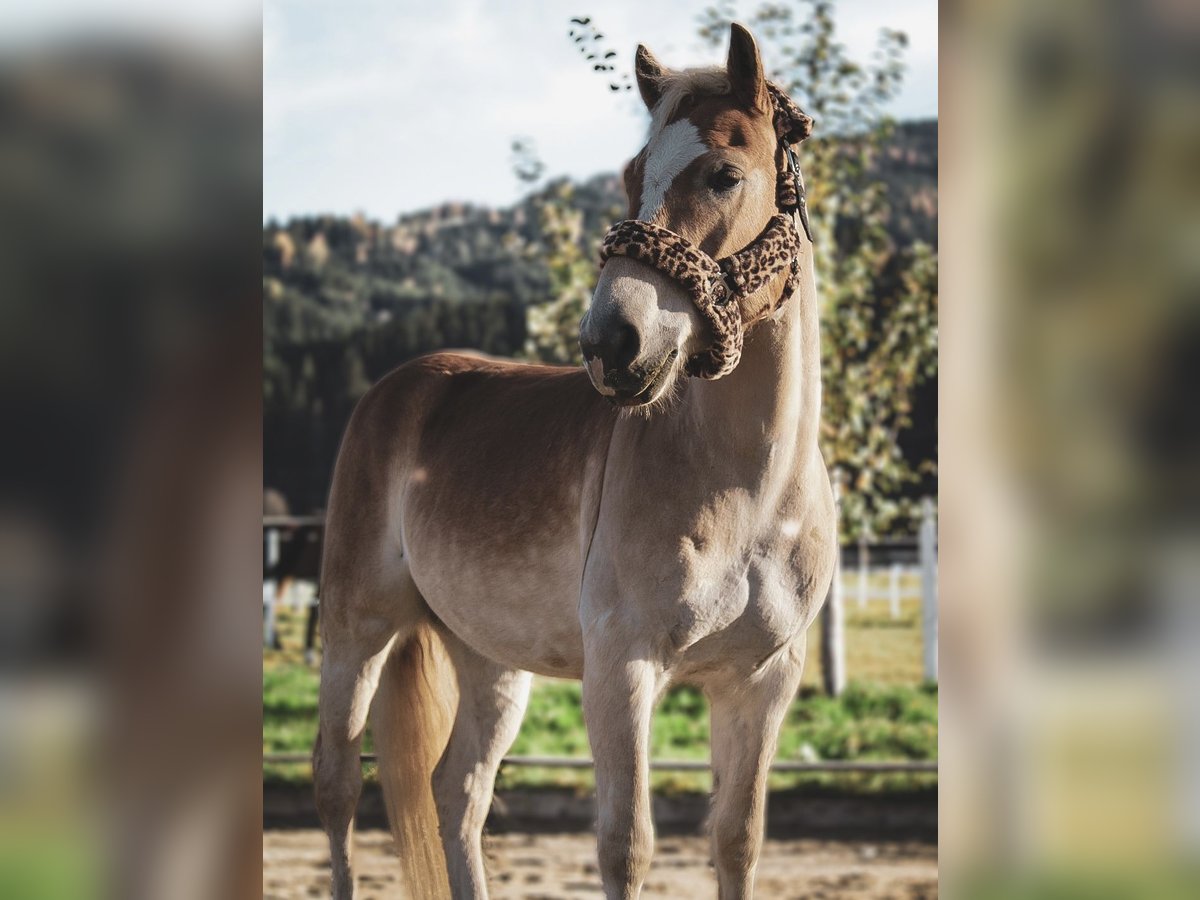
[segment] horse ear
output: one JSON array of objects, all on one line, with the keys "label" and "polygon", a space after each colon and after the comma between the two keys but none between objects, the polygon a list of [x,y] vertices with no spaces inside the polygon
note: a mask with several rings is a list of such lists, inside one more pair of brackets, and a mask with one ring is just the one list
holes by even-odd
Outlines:
[{"label": "horse ear", "polygon": [[653,110],[661,95],[661,82],[666,70],[662,65],[644,45],[639,44],[635,56],[635,73],[639,91],[648,109]]},{"label": "horse ear", "polygon": [[730,44],[727,62],[727,70],[734,96],[742,103],[765,112],[771,108],[766,86],[766,81],[759,52],[754,38],[746,28],[736,23],[730,23]]}]

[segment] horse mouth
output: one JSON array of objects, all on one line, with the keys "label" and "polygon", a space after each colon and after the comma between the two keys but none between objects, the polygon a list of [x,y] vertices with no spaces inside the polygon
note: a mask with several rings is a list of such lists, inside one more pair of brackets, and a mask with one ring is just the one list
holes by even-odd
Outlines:
[{"label": "horse mouth", "polygon": [[658,365],[646,380],[643,387],[636,394],[626,395],[620,392],[609,398],[615,405],[626,408],[642,406],[654,401],[673,372],[673,364],[680,354],[677,349],[671,351]]}]

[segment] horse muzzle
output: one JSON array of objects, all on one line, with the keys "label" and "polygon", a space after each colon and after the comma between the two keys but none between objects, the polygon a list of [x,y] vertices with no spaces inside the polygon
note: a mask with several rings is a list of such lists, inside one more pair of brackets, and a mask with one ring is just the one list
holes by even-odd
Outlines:
[{"label": "horse muzzle", "polygon": [[597,356],[587,362],[587,367],[594,386],[616,406],[629,408],[646,405],[658,399],[674,374],[679,354],[679,350],[672,350],[656,363],[648,363],[627,368],[607,369]]}]

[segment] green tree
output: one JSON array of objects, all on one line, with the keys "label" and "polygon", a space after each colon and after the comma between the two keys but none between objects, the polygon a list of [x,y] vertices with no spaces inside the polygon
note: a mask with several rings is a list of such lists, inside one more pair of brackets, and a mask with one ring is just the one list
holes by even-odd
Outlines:
[{"label": "green tree", "polygon": [[[579,321],[586,310],[597,278],[597,261],[584,251],[583,212],[575,206],[575,187],[563,178],[547,186],[534,196],[539,238],[536,243],[526,246],[526,255],[538,257],[545,265],[549,275],[548,300],[530,304],[527,311],[527,339],[525,353],[528,358],[550,363],[581,364],[582,359],[578,344]],[[526,139],[518,139],[512,144],[514,173],[522,183],[532,187],[540,181],[545,170],[531,142]]]},{"label": "green tree", "polygon": [[343,364],[342,383],[345,401],[352,405],[371,387],[371,382],[367,375],[365,363],[358,347],[351,345],[346,348]]}]

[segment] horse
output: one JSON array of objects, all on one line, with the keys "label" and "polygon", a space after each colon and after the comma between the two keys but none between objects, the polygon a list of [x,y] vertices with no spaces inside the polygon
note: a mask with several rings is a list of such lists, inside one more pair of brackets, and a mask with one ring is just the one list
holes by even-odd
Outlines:
[{"label": "horse", "polygon": [[836,525],[830,478],[818,447],[821,390],[819,321],[811,241],[793,239],[807,223],[794,147],[812,123],[767,79],[751,33],[734,24],[725,67],[670,70],[640,45],[635,58],[636,83],[652,118],[646,145],[623,171],[631,216],[606,237],[600,278],[579,328],[584,367],[544,367],[443,351],[394,369],[362,397],[347,426],[331,483],[321,584],[323,653],[314,775],[318,811],[330,843],[333,897],[351,898],[353,819],[362,784],[360,746],[369,718],[404,885],[414,899],[488,897],[481,838],[499,764],[518,733],[534,673],[581,680],[584,715],[595,768],[599,873],[606,898],[638,898],[653,854],[648,735],[655,703],[672,684],[695,684],[710,701],[714,790],[708,819],[721,900],[750,897],[764,830],[767,776],[782,719],[800,684],[807,630],[818,614],[834,568]]},{"label": "horse", "polygon": [[[281,649],[281,642],[275,624],[275,615],[289,587],[299,580],[319,582],[319,567],[322,551],[323,529],[318,525],[286,525],[275,529],[276,550],[272,554],[268,532],[264,529],[263,566],[263,581],[274,581],[274,588],[269,599],[264,595],[265,615],[269,621],[264,635],[274,649]],[[277,490],[268,488],[264,490],[263,518],[290,516],[290,508],[285,496]],[[304,641],[305,658],[310,664],[315,655],[314,647],[319,606],[309,602]]]}]

